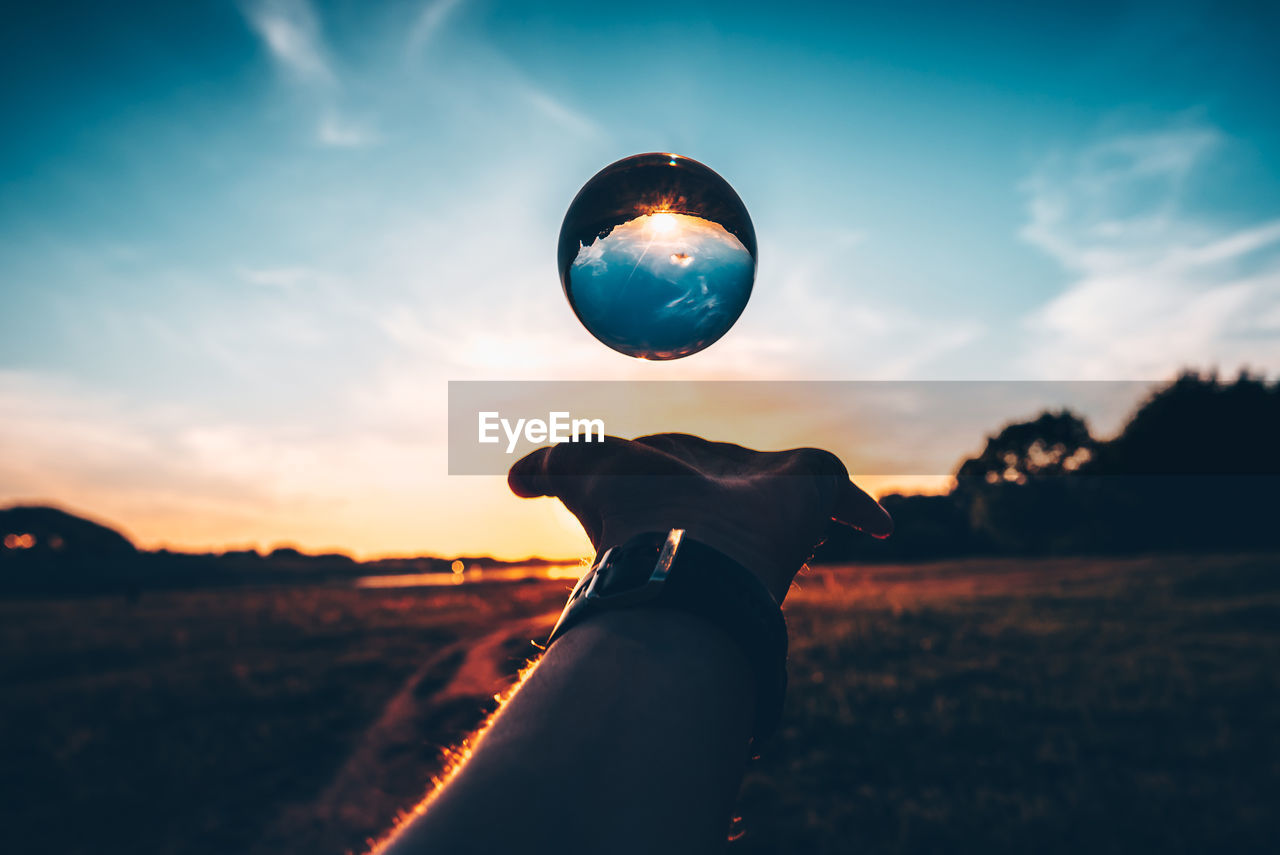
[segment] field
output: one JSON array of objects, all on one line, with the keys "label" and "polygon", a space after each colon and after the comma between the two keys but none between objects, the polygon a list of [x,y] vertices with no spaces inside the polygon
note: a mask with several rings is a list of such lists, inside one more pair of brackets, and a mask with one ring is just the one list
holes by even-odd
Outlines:
[{"label": "field", "polygon": [[[1280,823],[1280,561],[1273,555],[1017,561],[1005,559],[902,566],[822,568],[802,576],[786,607],[792,631],[792,688],[781,732],[750,770],[740,798],[738,853],[1115,852],[1274,851]],[[138,598],[0,601],[0,817],[10,853],[340,853],[358,849],[424,792],[449,746],[482,718],[545,634],[566,593],[565,581],[397,590],[310,587],[145,594]]]}]

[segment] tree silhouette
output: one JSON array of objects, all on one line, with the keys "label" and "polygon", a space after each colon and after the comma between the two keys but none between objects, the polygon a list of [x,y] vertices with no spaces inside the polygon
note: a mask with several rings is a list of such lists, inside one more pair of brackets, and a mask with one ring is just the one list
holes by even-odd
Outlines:
[{"label": "tree silhouette", "polygon": [[1234,381],[1221,382],[1215,373],[1187,372],[1151,393],[1136,409],[1119,435],[1106,442],[1093,438],[1083,418],[1068,410],[1047,411],[1030,420],[1010,423],[988,438],[981,453],[963,462],[957,472],[955,489],[947,496],[910,497],[888,496],[882,500],[895,518],[896,535],[885,543],[839,535],[818,554],[825,560],[902,560],[978,553],[1047,554],[1157,550],[1234,550],[1280,547],[1280,435],[1280,385],[1243,371]]},{"label": "tree silhouette", "polygon": [[958,487],[962,489],[1005,483],[1021,485],[1040,478],[1061,476],[1078,470],[1092,458],[1096,445],[1083,418],[1064,408],[1055,412],[1045,412],[1031,421],[1008,424],[997,434],[988,438],[985,448],[978,456],[964,461],[956,475]]},{"label": "tree silhouette", "polygon": [[1088,470],[1094,474],[1125,475],[1243,475],[1280,474],[1280,382],[1269,386],[1263,378],[1242,371],[1233,383],[1223,383],[1212,373],[1184,372],[1172,383],[1154,392],[1136,411],[1118,437],[1102,446]]},{"label": "tree silhouette", "polygon": [[1280,384],[1267,385],[1265,379],[1242,371],[1233,382],[1220,382],[1215,373],[1187,372],[1146,398],[1117,437],[1101,446],[1085,473],[1098,476],[1107,487],[1101,496],[1100,523],[1112,530],[1112,544],[1130,549],[1233,549],[1268,548],[1280,545],[1276,475],[1280,473]]}]

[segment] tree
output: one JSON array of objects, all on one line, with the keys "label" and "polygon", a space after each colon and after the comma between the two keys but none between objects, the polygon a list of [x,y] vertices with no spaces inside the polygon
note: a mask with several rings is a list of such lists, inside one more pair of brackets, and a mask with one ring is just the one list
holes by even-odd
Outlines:
[{"label": "tree", "polygon": [[1152,393],[1135,412],[1119,436],[1099,448],[1090,472],[1112,475],[1243,475],[1280,474],[1280,382],[1269,386],[1264,379],[1242,371],[1233,383],[1220,382],[1216,375],[1185,371],[1173,382]]},{"label": "tree", "polygon": [[1092,458],[1096,445],[1084,420],[1073,412],[1064,409],[1056,412],[1047,411],[1031,421],[1007,424],[997,435],[988,437],[985,448],[977,457],[966,460],[957,471],[957,485],[962,489],[1007,483],[1022,485],[1037,479],[1060,476],[1077,471]]},{"label": "tree", "polygon": [[1104,521],[1115,531],[1117,545],[1131,549],[1226,549],[1273,548],[1280,540],[1276,519],[1280,514],[1280,403],[1280,383],[1268,385],[1264,378],[1241,372],[1233,382],[1220,382],[1215,373],[1186,372],[1148,396],[1116,438],[1100,446],[1087,472],[1106,484]]}]

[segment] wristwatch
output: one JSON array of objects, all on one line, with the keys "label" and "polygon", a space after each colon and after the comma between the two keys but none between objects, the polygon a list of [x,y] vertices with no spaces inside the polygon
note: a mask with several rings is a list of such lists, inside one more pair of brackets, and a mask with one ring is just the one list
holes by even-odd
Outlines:
[{"label": "wristwatch", "polygon": [[758,576],[718,550],[688,536],[683,529],[674,528],[668,531],[643,533],[599,553],[591,568],[578,582],[548,640],[548,646],[592,614],[620,608],[669,608],[697,615],[720,627],[742,648],[754,673],[758,700],[752,742],[756,745],[776,729],[786,689],[787,628],[779,605]]}]

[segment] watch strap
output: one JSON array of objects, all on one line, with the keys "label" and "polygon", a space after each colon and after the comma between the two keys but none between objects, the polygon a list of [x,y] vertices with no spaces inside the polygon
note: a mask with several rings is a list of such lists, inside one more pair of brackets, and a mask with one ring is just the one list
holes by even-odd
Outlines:
[{"label": "watch strap", "polygon": [[685,612],[710,621],[728,634],[745,654],[754,676],[757,698],[752,740],[757,744],[774,731],[781,714],[786,687],[787,630],[782,612],[763,582],[753,573],[717,549],[688,536],[682,529],[640,534],[625,543],[603,551],[576,586],[548,640],[548,645],[592,614],[620,608],[659,607]]}]

